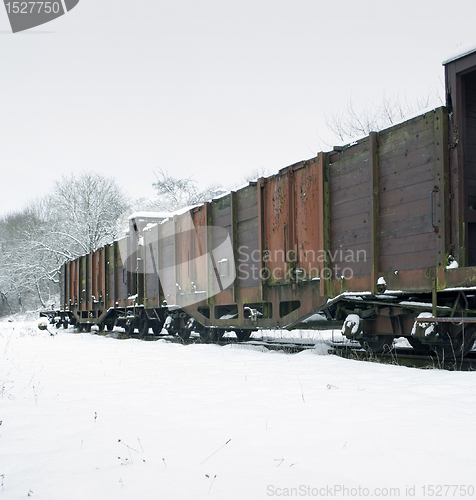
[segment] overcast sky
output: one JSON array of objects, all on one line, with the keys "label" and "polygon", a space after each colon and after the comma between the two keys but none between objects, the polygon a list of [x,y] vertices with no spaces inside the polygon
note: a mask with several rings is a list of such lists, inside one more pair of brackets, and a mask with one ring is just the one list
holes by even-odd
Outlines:
[{"label": "overcast sky", "polygon": [[321,140],[330,141],[325,117],[345,108],[351,98],[356,108],[382,100],[383,95],[414,101],[438,88],[443,96],[443,59],[460,46],[475,43],[476,2],[472,0],[327,0],[240,0],[81,0],[73,10],[54,21],[22,33],[12,34],[5,9],[0,4],[0,216],[23,207],[29,200],[45,195],[62,175],[91,169],[113,177],[133,197],[152,197],[153,170],[160,168],[178,177],[192,177],[204,187],[211,182],[234,185],[250,170],[265,168],[270,173],[328,148]]}]

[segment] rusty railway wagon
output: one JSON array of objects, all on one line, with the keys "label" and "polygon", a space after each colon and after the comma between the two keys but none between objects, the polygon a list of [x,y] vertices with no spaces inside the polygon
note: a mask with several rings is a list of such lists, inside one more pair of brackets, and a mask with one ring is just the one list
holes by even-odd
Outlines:
[{"label": "rusty railway wagon", "polygon": [[141,335],[165,329],[186,339],[195,330],[204,339],[217,340],[226,332],[233,332],[242,340],[258,329],[326,328],[330,321],[342,321],[344,333],[375,352],[391,347],[394,338],[403,336],[418,350],[432,350],[443,356],[465,355],[474,344],[476,315],[476,49],[444,63],[446,78],[446,105],[342,147],[295,164],[212,201],[171,216],[139,213],[131,217],[128,236],[63,265],[61,284],[61,310],[55,312],[53,321],[89,329],[94,325],[111,330],[116,325]]}]

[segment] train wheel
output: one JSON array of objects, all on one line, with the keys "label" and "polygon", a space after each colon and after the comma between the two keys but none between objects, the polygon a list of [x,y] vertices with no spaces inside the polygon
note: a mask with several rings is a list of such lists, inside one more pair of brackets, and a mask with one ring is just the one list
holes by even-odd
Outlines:
[{"label": "train wheel", "polygon": [[150,324],[149,323],[149,319],[146,317],[144,317],[140,319],[139,326],[139,335],[142,337],[147,335],[149,331]]},{"label": "train wheel", "polygon": [[135,321],[130,319],[129,321],[128,319],[124,327],[126,336],[127,335],[132,335],[134,334],[135,326]]},{"label": "train wheel", "polygon": [[105,324],[103,323],[99,323],[97,324],[98,330],[99,332],[103,332],[105,328]]},{"label": "train wheel", "polygon": [[86,323],[84,326],[84,331],[89,332],[87,333],[91,332],[91,327],[92,327],[91,323]]},{"label": "train wheel", "polygon": [[152,328],[154,335],[159,336],[162,331],[164,323],[160,321],[156,320],[152,322]]},{"label": "train wheel", "polygon": [[191,332],[189,329],[185,328],[180,328],[177,333],[178,336],[183,340],[190,338]]},{"label": "train wheel", "polygon": [[235,334],[240,341],[245,341],[249,340],[250,337],[252,332],[250,331],[252,330],[237,330],[236,329]]},{"label": "train wheel", "polygon": [[112,331],[114,328],[114,323],[106,323],[106,327],[107,331]]},{"label": "train wheel", "polygon": [[433,344],[430,346],[432,351],[440,358],[445,359],[456,359],[466,356],[471,350],[475,341],[476,331],[476,325],[467,325],[463,327],[462,325],[447,323],[443,323],[440,325],[441,331],[439,337],[443,339],[443,343]]},{"label": "train wheel", "polygon": [[414,349],[416,354],[425,355],[429,353],[431,349],[429,345],[428,344],[424,344],[419,338],[413,337],[407,337],[406,339],[413,348]]},{"label": "train wheel", "polygon": [[221,340],[223,336],[224,332],[218,329],[205,327],[201,332],[200,330],[200,339],[205,342],[213,342]]},{"label": "train wheel", "polygon": [[393,348],[393,343],[394,337],[391,335],[379,335],[366,338],[358,341],[364,349],[370,352],[377,353],[383,353],[390,352]]},{"label": "train wheel", "polygon": [[64,320],[63,323],[63,327],[64,329],[68,329],[69,326],[69,322],[66,320]]}]

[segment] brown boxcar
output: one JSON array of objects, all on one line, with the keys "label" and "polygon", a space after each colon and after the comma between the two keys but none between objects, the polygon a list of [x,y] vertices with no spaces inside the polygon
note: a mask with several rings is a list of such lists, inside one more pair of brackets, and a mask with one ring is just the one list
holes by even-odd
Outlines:
[{"label": "brown boxcar", "polygon": [[476,145],[476,50],[446,61],[446,105],[349,144],[295,164],[212,201],[174,215],[138,214],[131,216],[129,233],[125,238],[62,266],[62,309],[54,314],[62,322],[72,322],[89,329],[91,324],[112,328],[115,324],[144,335],[152,328],[156,334],[163,329],[186,338],[193,329],[205,339],[218,339],[226,331],[233,331],[241,339],[246,339],[254,330],[272,328],[324,328],[330,324],[322,319],[343,322],[343,332],[374,351],[391,348],[394,337],[405,336],[414,347],[424,351],[431,349],[443,356],[463,355],[472,348],[476,318]]}]

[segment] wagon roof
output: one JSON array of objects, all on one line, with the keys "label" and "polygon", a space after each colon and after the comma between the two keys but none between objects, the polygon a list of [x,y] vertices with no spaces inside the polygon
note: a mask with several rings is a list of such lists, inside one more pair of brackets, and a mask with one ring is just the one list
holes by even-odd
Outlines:
[{"label": "wagon roof", "polygon": [[442,64],[446,65],[458,59],[460,59],[475,52],[476,52],[476,43],[472,43],[474,44],[459,47],[455,50],[444,60]]}]

